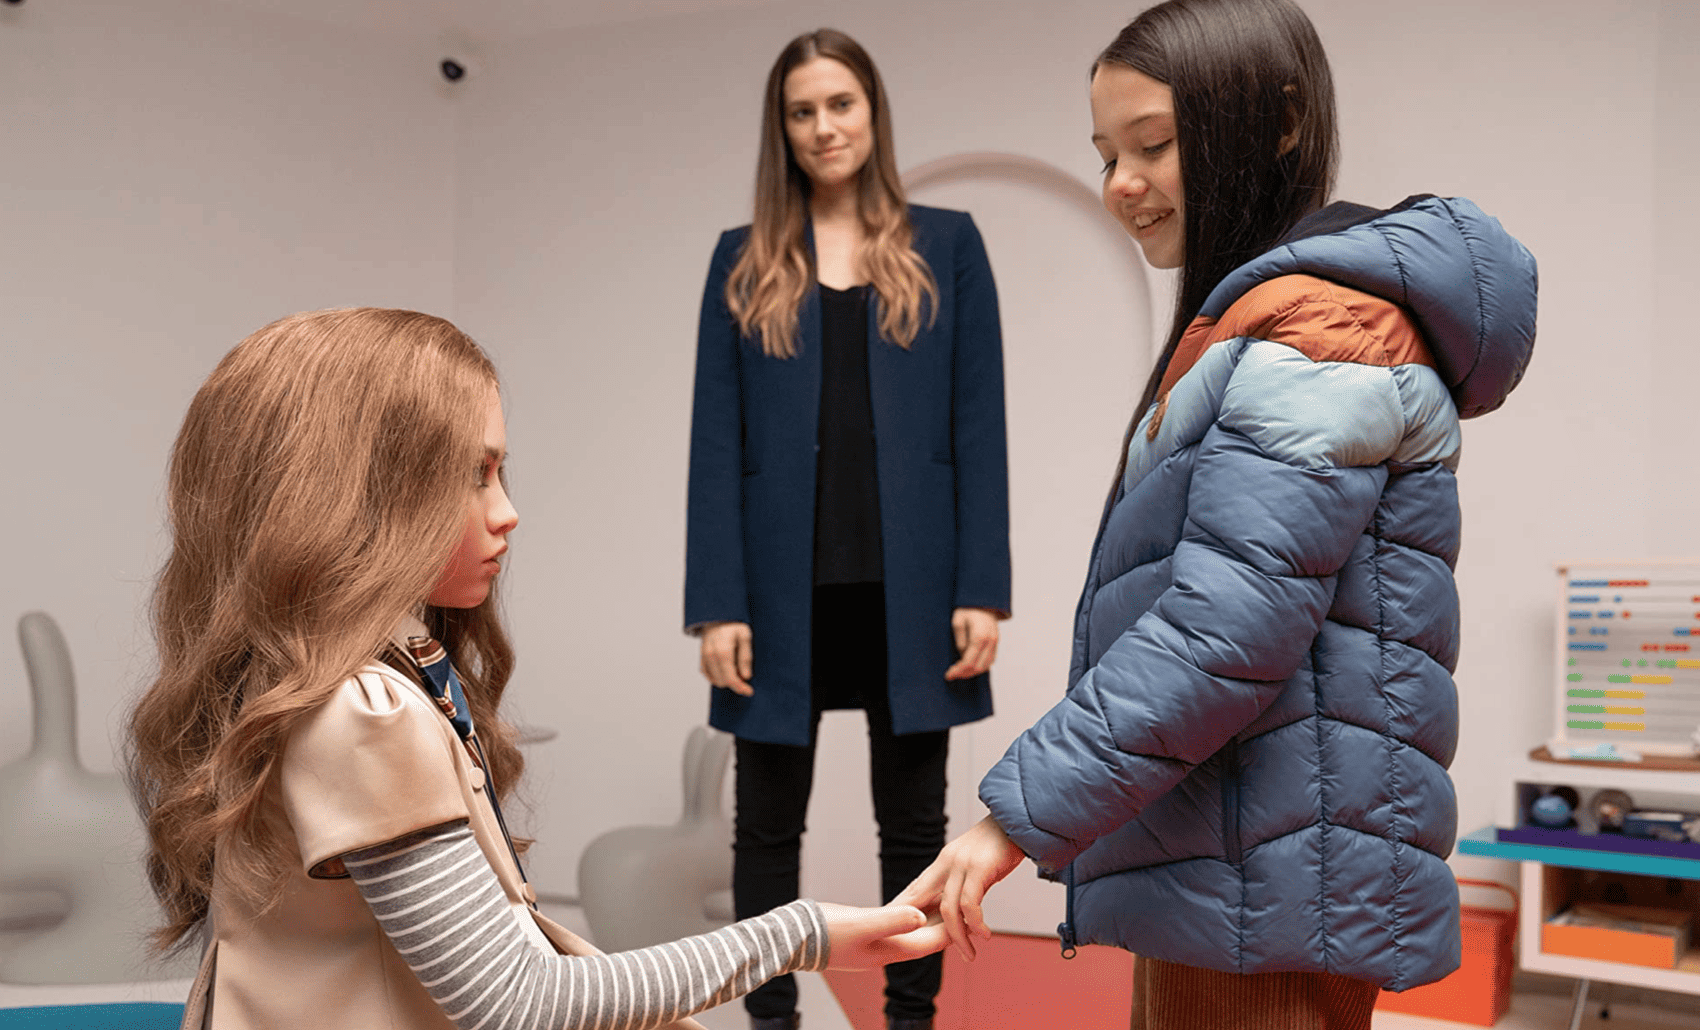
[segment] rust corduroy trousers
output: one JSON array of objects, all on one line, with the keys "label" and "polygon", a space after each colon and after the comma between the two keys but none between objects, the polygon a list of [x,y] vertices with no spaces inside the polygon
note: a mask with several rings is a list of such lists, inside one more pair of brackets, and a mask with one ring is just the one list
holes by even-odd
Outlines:
[{"label": "rust corduroy trousers", "polygon": [[1139,957],[1135,958],[1131,1030],[1368,1030],[1379,989],[1368,982],[1322,972],[1287,972],[1240,975]]}]

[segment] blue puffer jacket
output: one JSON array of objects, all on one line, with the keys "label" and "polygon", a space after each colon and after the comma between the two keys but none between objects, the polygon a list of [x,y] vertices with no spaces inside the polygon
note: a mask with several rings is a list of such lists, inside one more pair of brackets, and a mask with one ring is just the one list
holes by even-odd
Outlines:
[{"label": "blue puffer jacket", "polygon": [[1532,255],[1468,200],[1423,197],[1386,212],[1335,204],[1301,225],[1299,236],[1232,273],[1213,293],[1177,348],[1153,408],[1135,431],[1122,483],[1108,506],[1080,601],[1067,698],[1017,739],[979,788],[995,819],[1047,875],[1070,879],[1070,915],[1062,935],[1179,963],[1241,973],[1300,970],[1329,971],[1400,990],[1441,978],[1459,964],[1458,896],[1445,860],[1456,834],[1456,798],[1447,771],[1458,736],[1454,669],[1460,620],[1452,572],[1461,534],[1455,481],[1460,419],[1494,410],[1520,379],[1533,347],[1537,281]]}]

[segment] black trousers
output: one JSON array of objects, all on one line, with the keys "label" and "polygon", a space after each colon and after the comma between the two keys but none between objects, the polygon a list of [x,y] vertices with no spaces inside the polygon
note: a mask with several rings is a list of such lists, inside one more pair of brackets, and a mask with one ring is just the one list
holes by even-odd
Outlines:
[{"label": "black trousers", "polygon": [[[760,914],[799,897],[800,846],[813,779],[816,731],[822,709],[862,706],[867,713],[872,800],[878,826],[882,900],[889,901],[933,861],[944,844],[946,827],[945,800],[949,731],[893,735],[886,686],[883,583],[819,585],[814,589],[811,745],[804,747],[736,740],[736,802],[733,879],[735,913],[741,919]],[[933,1016],[942,973],[942,955],[887,966],[886,1013],[889,1017],[915,1019]],[[756,1019],[784,1016],[795,1010],[797,991],[792,975],[772,979],[745,997],[746,1010]]]}]

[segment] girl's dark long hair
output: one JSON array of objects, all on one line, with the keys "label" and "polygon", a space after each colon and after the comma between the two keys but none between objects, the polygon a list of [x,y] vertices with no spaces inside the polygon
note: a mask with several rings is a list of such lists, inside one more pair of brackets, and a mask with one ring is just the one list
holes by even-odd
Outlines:
[{"label": "girl's dark long hair", "polygon": [[1127,442],[1153,401],[1178,343],[1211,292],[1231,271],[1268,250],[1303,217],[1323,206],[1332,188],[1339,160],[1332,78],[1321,42],[1308,17],[1291,0],[1169,0],[1139,14],[1092,63],[1093,74],[1105,63],[1127,66],[1171,87],[1184,195],[1183,263],[1173,317],[1162,354],[1152,371],[1128,427],[1117,482],[1125,468]]}]

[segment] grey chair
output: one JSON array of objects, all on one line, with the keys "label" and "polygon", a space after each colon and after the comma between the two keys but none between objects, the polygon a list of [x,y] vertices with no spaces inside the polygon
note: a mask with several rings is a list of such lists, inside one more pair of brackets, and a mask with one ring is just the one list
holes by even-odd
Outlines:
[{"label": "grey chair", "polygon": [[593,942],[606,952],[625,951],[711,931],[731,922],[731,824],[722,810],[721,797],[734,737],[703,725],[688,734],[683,759],[683,814],[673,826],[632,826],[611,830],[594,839],[583,852],[578,867],[579,896]]},{"label": "grey chair", "polygon": [[51,616],[34,611],[20,618],[19,635],[33,703],[33,745],[24,757],[0,769],[0,894],[12,902],[0,907],[18,913],[21,901],[56,896],[63,898],[62,919],[54,912],[20,917],[20,923],[34,931],[0,955],[0,981],[17,984],[74,984],[128,982],[192,976],[192,964],[159,964],[147,955],[144,936],[160,917],[144,878],[142,826],[120,776],[93,772],[82,765],[76,750],[76,702],[71,658],[64,638]]}]

